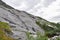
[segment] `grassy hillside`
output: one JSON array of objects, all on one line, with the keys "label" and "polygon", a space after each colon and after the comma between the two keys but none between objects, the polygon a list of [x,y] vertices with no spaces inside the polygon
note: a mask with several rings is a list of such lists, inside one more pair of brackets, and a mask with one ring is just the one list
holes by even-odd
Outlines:
[{"label": "grassy hillside", "polygon": [[51,37],[58,36],[60,35],[60,24],[58,23],[56,23],[50,22],[42,18],[38,17],[37,16],[36,23],[36,24],[42,28],[45,32],[45,35],[43,37],[38,31],[36,35],[38,36],[35,37],[31,36],[30,32],[29,34],[28,32],[27,35],[28,39],[26,40],[48,40],[48,38],[51,38],[50,40],[56,40],[60,40],[60,37],[58,37],[54,39],[51,39],[53,38]]},{"label": "grassy hillside", "polygon": [[51,37],[55,36],[56,35],[60,35],[60,24],[59,23],[55,23],[47,21],[41,18],[39,18],[36,20],[36,24],[40,26],[41,28],[45,30],[46,36]]},{"label": "grassy hillside", "polygon": [[7,35],[8,33],[12,33],[10,29],[10,27],[7,23],[3,22],[0,22],[0,40],[15,40]]}]

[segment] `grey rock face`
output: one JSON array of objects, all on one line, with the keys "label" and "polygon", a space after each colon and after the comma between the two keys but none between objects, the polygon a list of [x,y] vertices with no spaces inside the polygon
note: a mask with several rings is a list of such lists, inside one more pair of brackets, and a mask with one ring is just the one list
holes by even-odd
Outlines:
[{"label": "grey rock face", "polygon": [[26,38],[26,33],[24,32],[30,32],[32,34],[36,34],[37,31],[41,32],[41,34],[44,34],[44,30],[37,25],[36,22],[36,18],[38,18],[34,16],[27,13],[28,12],[23,11],[19,11],[15,9],[10,9],[5,7],[1,5],[0,6],[0,21],[9,23],[9,24],[11,27],[11,29],[14,34],[10,36],[12,36],[12,37],[17,39],[20,40],[26,40],[27,36]]}]

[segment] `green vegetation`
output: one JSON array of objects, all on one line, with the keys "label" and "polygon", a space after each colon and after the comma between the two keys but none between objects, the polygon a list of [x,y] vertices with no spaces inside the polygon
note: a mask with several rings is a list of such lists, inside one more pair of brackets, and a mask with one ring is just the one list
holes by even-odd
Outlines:
[{"label": "green vegetation", "polygon": [[[50,22],[46,23],[46,22],[42,24],[39,20],[35,22],[37,23],[35,24],[39,25],[43,30],[44,28],[44,30],[46,34],[46,36],[50,37],[54,37],[52,36],[57,35],[55,34],[60,32],[60,24],[58,22],[57,24],[55,23]],[[52,26],[49,26],[50,25]]]},{"label": "green vegetation", "polygon": [[38,31],[36,35],[38,36],[36,37],[30,36],[30,33],[27,33],[27,37],[28,39],[26,40],[48,40],[48,37],[44,36],[42,36]]},{"label": "green vegetation", "polygon": [[29,32],[26,33],[28,39],[26,40],[34,40],[33,36],[32,35],[31,37]]},{"label": "green vegetation", "polygon": [[[0,22],[0,40],[15,40],[7,35],[8,31],[10,33],[12,33],[10,29],[10,27],[7,23],[3,22]],[[7,32],[6,33],[6,31],[7,31]]]},{"label": "green vegetation", "polygon": [[[60,24],[58,23],[49,22],[43,19],[39,18],[36,22],[36,24],[40,26],[45,32],[45,37],[52,38],[50,37],[59,36],[60,34]],[[58,37],[53,40],[60,40],[60,37]],[[52,40],[51,38],[50,40]],[[58,34],[57,35],[57,33],[58,33]]]},{"label": "green vegetation", "polygon": [[37,34],[37,39],[35,40],[48,40],[48,37],[44,36],[46,35],[42,36],[38,31]]},{"label": "green vegetation", "polygon": [[60,37],[57,37],[56,40],[60,40]]},{"label": "green vegetation", "polygon": [[9,27],[8,23],[2,22],[0,22],[0,28],[3,29],[10,30],[10,25]]}]

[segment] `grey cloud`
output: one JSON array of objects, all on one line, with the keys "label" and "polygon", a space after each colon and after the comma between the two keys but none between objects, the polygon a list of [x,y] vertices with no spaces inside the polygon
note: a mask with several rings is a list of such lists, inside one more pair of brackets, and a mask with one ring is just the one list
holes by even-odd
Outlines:
[{"label": "grey cloud", "polygon": [[23,10],[29,10],[35,5],[41,1],[39,0],[11,0],[13,1],[9,0],[3,0],[3,1],[12,6],[15,8],[17,7],[17,8],[21,6],[22,5],[20,4],[25,2],[27,6],[28,7]]},{"label": "grey cloud", "polygon": [[[28,11],[29,13],[36,15],[36,14],[39,15],[41,17],[40,15],[44,15],[42,17],[44,17],[46,15],[44,13],[45,8],[48,8],[49,5],[51,5],[51,3],[52,3],[58,0],[44,0],[42,1],[42,0],[2,0],[8,4],[13,7],[20,10],[20,8],[19,7],[21,7],[22,3],[24,3],[26,5],[26,7],[22,8],[23,10]],[[32,10],[31,12],[29,12],[30,10]],[[33,7],[37,6],[36,8]],[[46,19],[48,15],[46,16]],[[41,3],[41,4],[40,4]],[[57,4],[56,4],[57,5]],[[38,5],[38,6],[37,5]],[[48,9],[47,9],[48,10]],[[48,14],[49,14],[49,13]]]},{"label": "grey cloud", "polygon": [[45,7],[47,7],[53,2],[57,0],[44,0],[44,3],[43,3]]}]

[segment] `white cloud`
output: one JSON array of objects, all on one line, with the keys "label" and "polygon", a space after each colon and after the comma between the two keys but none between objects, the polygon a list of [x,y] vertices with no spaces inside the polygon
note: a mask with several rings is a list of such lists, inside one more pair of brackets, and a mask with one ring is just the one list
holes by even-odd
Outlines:
[{"label": "white cloud", "polygon": [[59,12],[60,8],[60,0],[2,0],[4,1],[8,4],[15,8],[20,10],[24,10],[30,13],[31,14],[42,17],[43,18],[49,20],[54,17],[60,15],[60,10]]},{"label": "white cloud", "polygon": [[58,1],[52,3],[45,11],[44,9],[44,15],[43,16],[47,18],[45,19],[50,19],[60,14],[60,12],[56,12],[58,11],[56,10],[60,8],[59,4],[60,2],[60,0],[56,0]]},{"label": "white cloud", "polygon": [[[40,0],[2,0],[11,6],[17,9],[21,10],[25,10],[26,11],[31,9],[31,7],[32,9],[34,5],[40,2]],[[22,7],[23,7],[23,8],[22,9]]]},{"label": "white cloud", "polygon": [[[56,12],[56,9],[54,7],[58,6],[57,5],[55,0],[51,0],[52,3],[49,3],[50,5],[47,6],[49,7],[45,7],[44,1],[45,2],[47,3],[45,0],[42,0],[42,1],[33,7],[34,8],[29,11],[28,12],[34,15],[36,15],[48,20],[50,18],[56,15],[57,15],[57,12],[56,14],[53,12]],[[53,1],[54,2],[52,2],[52,1]],[[58,3],[58,2],[57,1],[57,3]],[[46,5],[47,5],[47,4],[46,3]],[[54,15],[54,14],[55,14],[55,15]]]},{"label": "white cloud", "polygon": [[22,2],[21,5],[17,6],[16,9],[24,10],[28,8],[26,2]]}]

